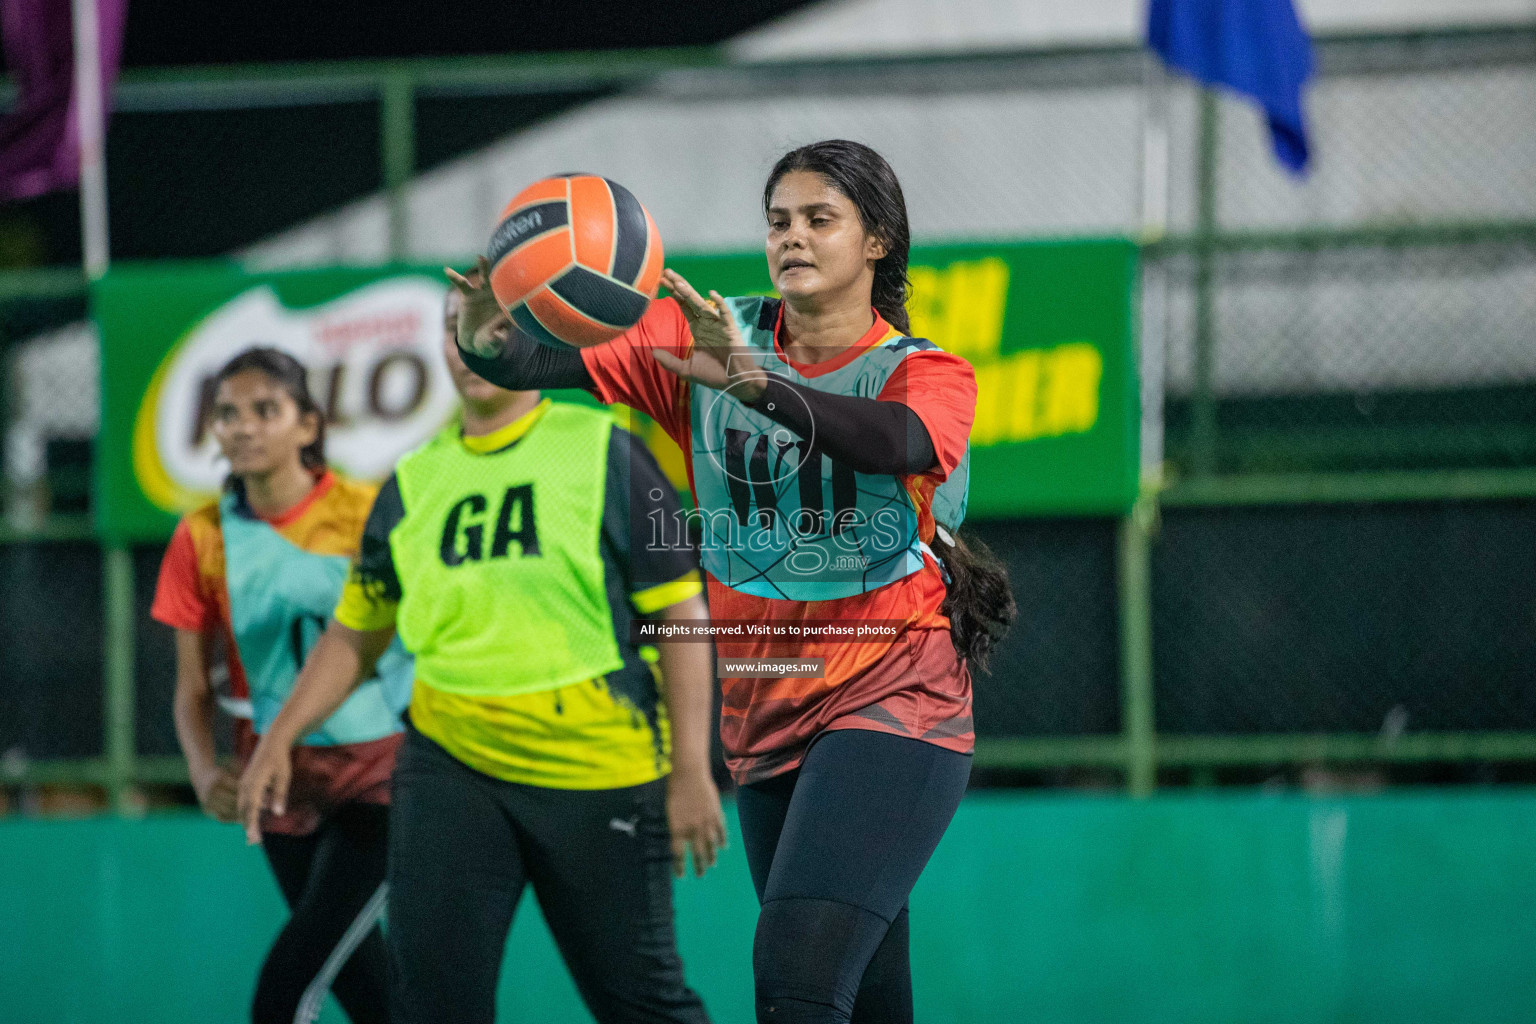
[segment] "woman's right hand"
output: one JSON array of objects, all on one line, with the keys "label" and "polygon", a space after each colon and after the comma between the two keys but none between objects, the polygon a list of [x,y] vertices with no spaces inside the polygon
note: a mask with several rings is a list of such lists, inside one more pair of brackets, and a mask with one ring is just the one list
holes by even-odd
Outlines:
[{"label": "woman's right hand", "polygon": [[238,795],[238,815],[244,826],[248,844],[255,845],[261,841],[260,822],[262,812],[267,809],[278,815],[284,813],[291,775],[291,749],[288,743],[275,740],[271,732],[262,736],[239,782]]},{"label": "woman's right hand", "polygon": [[211,774],[194,782],[194,788],[200,805],[205,814],[222,823],[232,823],[238,820],[238,775],[228,766],[220,766]]},{"label": "woman's right hand", "polygon": [[672,844],[674,875],[684,877],[688,854],[691,850],[696,875],[701,876],[716,862],[718,851],[726,846],[726,824],[719,794],[706,764],[693,767],[676,767],[668,776],[666,805]]},{"label": "woman's right hand", "polygon": [[486,257],[482,256],[477,260],[476,282],[445,266],[444,271],[460,294],[460,306],[457,318],[457,340],[460,348],[485,358],[491,358],[499,354],[508,337],[510,322],[490,286],[490,267]]}]

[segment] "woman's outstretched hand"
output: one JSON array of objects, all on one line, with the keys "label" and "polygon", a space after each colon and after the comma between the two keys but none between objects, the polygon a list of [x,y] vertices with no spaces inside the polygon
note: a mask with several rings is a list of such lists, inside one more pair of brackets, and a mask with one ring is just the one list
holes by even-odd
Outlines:
[{"label": "woman's outstretched hand", "polygon": [[762,394],[768,374],[753,362],[735,319],[725,301],[718,292],[710,291],[710,299],[703,298],[687,281],[674,271],[667,269],[662,274],[662,282],[676,297],[690,328],[694,343],[688,358],[684,359],[662,350],[652,350],[653,357],[665,368],[683,378],[717,390],[729,389],[741,402],[749,404]]},{"label": "woman's outstretched hand", "polygon": [[489,264],[486,257],[480,256],[477,262],[478,282],[473,282],[448,266],[443,269],[461,296],[460,308],[457,316],[457,340],[460,348],[485,358],[491,358],[499,354],[507,339],[510,322],[491,289]]}]

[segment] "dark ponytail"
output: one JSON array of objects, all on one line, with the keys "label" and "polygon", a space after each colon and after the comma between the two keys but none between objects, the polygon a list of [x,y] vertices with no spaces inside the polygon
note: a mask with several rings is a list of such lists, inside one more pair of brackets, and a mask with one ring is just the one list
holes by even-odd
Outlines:
[{"label": "dark ponytail", "polygon": [[957,652],[977,670],[987,671],[991,650],[1006,633],[1017,612],[1005,567],[980,540],[973,538],[968,542],[957,533],[951,535],[941,526],[935,533],[931,546],[947,571],[947,592],[941,611],[950,619],[952,640]]},{"label": "dark ponytail", "polygon": [[[240,373],[254,370],[262,373],[287,393],[297,406],[301,417],[313,414],[318,423],[315,440],[300,450],[301,463],[308,470],[318,473],[326,468],[325,449],[325,415],[309,390],[307,380],[307,371],[303,364],[284,351],[270,347],[254,347],[242,351],[223,365],[214,378],[213,387]],[[232,473],[224,485],[238,490],[241,484]]]},{"label": "dark ponytail", "polygon": [[771,171],[764,189],[763,206],[766,215],[775,187],[786,174],[796,171],[817,172],[857,207],[865,231],[881,240],[888,252],[875,265],[871,304],[887,322],[903,334],[910,334],[910,322],[906,306],[910,288],[907,273],[910,250],[910,230],[902,189],[892,168],[876,151],[860,143],[834,138],[795,149],[781,157]]}]

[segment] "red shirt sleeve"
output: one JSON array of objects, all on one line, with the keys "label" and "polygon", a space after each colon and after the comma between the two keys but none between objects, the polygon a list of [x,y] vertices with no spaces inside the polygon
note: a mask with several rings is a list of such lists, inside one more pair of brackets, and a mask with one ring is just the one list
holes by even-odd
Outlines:
[{"label": "red shirt sleeve", "polygon": [[151,614],[154,619],[174,628],[205,632],[218,624],[218,608],[203,586],[199,571],[197,554],[186,520],[178,524],[162,559]]},{"label": "red shirt sleeve", "polygon": [[941,482],[956,468],[964,454],[975,416],[977,393],[974,369],[964,358],[939,350],[926,350],[910,354],[887,381],[877,397],[881,400],[901,402],[914,410],[928,431],[936,453],[939,470],[929,475]]},{"label": "red shirt sleeve", "polygon": [[643,412],[662,425],[663,429],[675,440],[683,435],[681,392],[681,380],[653,358],[650,349],[661,349],[685,359],[691,344],[691,335],[677,301],[671,297],[653,301],[638,323],[610,342],[581,349],[583,361],[595,384],[594,393],[605,404],[623,404]]}]

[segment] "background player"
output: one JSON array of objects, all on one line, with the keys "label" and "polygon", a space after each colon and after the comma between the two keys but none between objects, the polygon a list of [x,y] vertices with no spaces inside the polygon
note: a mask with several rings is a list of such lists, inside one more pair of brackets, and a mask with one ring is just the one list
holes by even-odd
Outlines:
[{"label": "background player", "polygon": [[634,617],[708,618],[693,550],[647,544],[648,514],[678,515],[677,497],[647,451],[605,413],[494,386],[465,368],[455,343],[459,298],[453,293],[446,308],[444,354],[463,403],[462,420],[402,460],[373,505],[357,566],[290,703],[261,744],[240,786],[243,815],[251,822],[264,802],[284,803],[289,743],[340,701],[397,629],[417,658],[408,737],[397,768],[391,822],[389,942],[397,1022],[491,1022],[506,936],[524,884],[530,882],[583,999],[599,1021],[705,1021],[703,1005],[685,983],[675,944],[668,866],[681,874],[689,848],[700,874],[714,862],[725,824],[708,763],[713,684],[708,644],[669,645],[659,654],[630,642]]},{"label": "background player", "polygon": [[973,738],[969,660],[983,664],[989,645],[1015,612],[1004,574],[989,556],[939,535],[935,513],[956,528],[964,512],[964,466],[977,389],[970,364],[927,341],[905,337],[909,232],[902,190],[887,162],[864,145],[835,139],[794,150],[776,164],[764,189],[769,273],[781,299],[705,299],[671,271],[663,279],[680,300],[655,301],[639,323],[613,342],[577,351],[546,347],[499,329],[500,312],[488,291],[454,275],[468,302],[458,335],[470,367],[506,387],[577,386],[651,414],[683,448],[701,519],[711,609],[716,619],[792,624],[816,620],[894,623],[896,637],[878,642],[719,642],[722,660],[784,654],[825,659],[822,677],[725,679],[721,730],[729,765],[740,787],[738,807],[761,912],[753,947],[759,1021],[911,1020],[906,900],[967,787]]},{"label": "background player", "polygon": [[[236,773],[216,762],[209,667],[214,643],[224,647],[232,695],[249,699],[252,716],[235,719],[235,746],[242,763],[276,715],[344,582],[375,492],[373,486],[336,477],[324,464],[324,419],[308,390],[304,366],[282,351],[261,347],[239,354],[219,371],[211,427],[231,470],[223,497],[183,517],[163,558],[153,610],[154,618],[176,628],[177,682],[174,709],[176,730],[198,798],[207,814],[223,822],[236,819]],[[379,660],[374,677],[316,730],[307,730],[294,758],[292,795],[282,813],[264,816],[258,825],[262,848],[292,912],[261,968],[251,1011],[256,1022],[310,1021],[331,987],[354,1022],[387,1021],[386,958],[377,923],[383,907],[389,779],[401,733],[399,714],[410,685],[410,659],[397,644]]]}]

